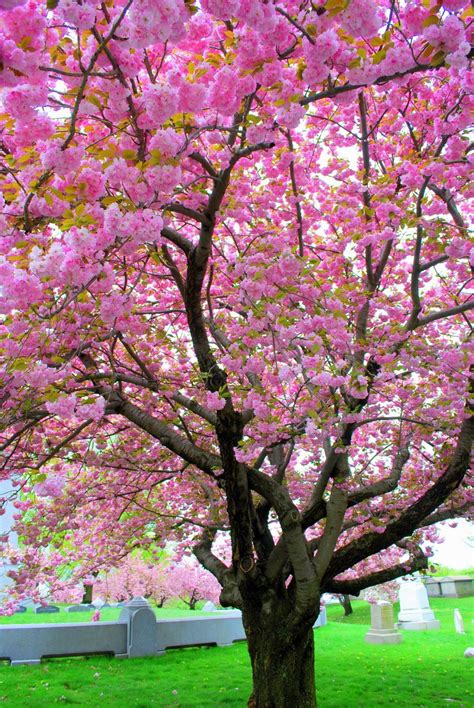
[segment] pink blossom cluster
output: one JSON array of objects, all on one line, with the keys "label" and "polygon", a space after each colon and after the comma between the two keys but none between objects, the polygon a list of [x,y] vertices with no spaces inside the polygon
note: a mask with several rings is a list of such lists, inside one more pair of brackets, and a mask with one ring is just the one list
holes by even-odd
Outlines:
[{"label": "pink blossom cluster", "polygon": [[65,483],[65,478],[60,474],[50,474],[41,482],[34,485],[35,493],[42,497],[57,497],[61,495],[63,491]]},{"label": "pink blossom cluster", "polygon": [[177,41],[183,36],[184,28],[184,22],[190,17],[184,0],[135,0],[127,17],[127,21],[124,28],[127,33],[127,44],[135,49],[140,49],[159,42]]},{"label": "pink blossom cluster", "polygon": [[341,25],[346,31],[355,36],[371,37],[377,33],[384,23],[384,18],[382,13],[374,0],[350,0],[346,7],[342,12],[340,16]]},{"label": "pink blossom cluster", "polygon": [[105,405],[105,401],[102,397],[98,397],[91,403],[84,403],[74,394],[70,394],[66,396],[61,396],[55,401],[48,401],[45,406],[48,412],[61,418],[69,418],[74,417],[80,420],[84,420],[91,419],[97,421],[101,419],[104,413]]},{"label": "pink blossom cluster", "polygon": [[94,25],[96,17],[96,7],[97,3],[93,0],[64,0],[60,0],[57,7],[57,11],[60,17],[68,24],[81,30],[88,29]]}]

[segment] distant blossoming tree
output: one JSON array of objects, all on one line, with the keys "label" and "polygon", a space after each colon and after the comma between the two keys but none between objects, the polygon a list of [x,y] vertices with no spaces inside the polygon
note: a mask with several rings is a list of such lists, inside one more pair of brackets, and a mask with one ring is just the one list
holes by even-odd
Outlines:
[{"label": "distant blossoming tree", "polygon": [[128,601],[137,596],[143,596],[161,608],[171,596],[168,586],[166,568],[161,563],[152,563],[137,555],[131,555],[122,560],[115,568],[99,574],[93,586],[94,597],[114,602],[121,602]]},{"label": "distant blossoming tree", "polygon": [[166,570],[166,586],[169,596],[174,598],[178,598],[188,605],[190,610],[195,610],[198,602],[202,600],[207,600],[216,604],[219,602],[220,586],[216,579],[209,573],[205,571],[199,564],[183,560],[179,563],[173,563]]},{"label": "distant blossoming tree", "polygon": [[[468,236],[473,150],[467,134],[472,106],[472,11],[468,0],[32,0],[1,0],[0,279],[1,475],[17,489],[15,527],[21,541],[12,573],[19,597],[46,582],[53,591],[91,576],[135,550],[170,540],[190,550],[221,585],[221,604],[241,607],[253,673],[252,706],[315,707],[313,630],[322,592],[350,594],[427,566],[426,541],[433,541],[432,523],[468,513],[468,474],[472,440],[472,241]],[[230,536],[230,557],[220,552],[220,537]]]}]

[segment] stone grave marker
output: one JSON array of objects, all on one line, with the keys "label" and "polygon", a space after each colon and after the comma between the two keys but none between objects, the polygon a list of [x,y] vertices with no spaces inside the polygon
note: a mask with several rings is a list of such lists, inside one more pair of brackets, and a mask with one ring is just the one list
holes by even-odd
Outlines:
[{"label": "stone grave marker", "polygon": [[134,597],[123,609],[118,620],[128,622],[128,653],[129,658],[156,655],[158,651],[158,644],[156,616],[145,597]]},{"label": "stone grave marker", "polygon": [[97,608],[92,604],[84,604],[80,604],[72,605],[67,607],[66,610],[68,613],[71,612],[88,612],[93,611]]},{"label": "stone grave marker", "polygon": [[381,601],[376,604],[371,605],[371,628],[365,636],[365,641],[376,644],[397,644],[401,642],[401,636],[394,624],[393,607],[391,603],[386,601]]},{"label": "stone grave marker", "polygon": [[398,615],[398,627],[402,629],[415,630],[432,630],[439,629],[440,623],[435,617],[433,612],[430,607],[426,588],[421,582],[405,582],[401,584],[399,596],[400,606],[400,611]]},{"label": "stone grave marker", "polygon": [[317,619],[313,625],[313,628],[317,628],[319,627],[326,626],[327,624],[327,613],[326,608],[327,607],[323,606],[320,608],[320,612]]},{"label": "stone grave marker", "polygon": [[37,614],[58,613],[60,610],[60,608],[56,606],[52,605],[37,605],[35,608],[35,613]]},{"label": "stone grave marker", "polygon": [[216,606],[212,601],[208,601],[203,605],[202,610],[202,611],[207,612],[213,612],[217,610]]},{"label": "stone grave marker", "polygon": [[461,613],[457,607],[454,611],[454,621],[455,631],[460,634],[465,634],[464,624]]}]

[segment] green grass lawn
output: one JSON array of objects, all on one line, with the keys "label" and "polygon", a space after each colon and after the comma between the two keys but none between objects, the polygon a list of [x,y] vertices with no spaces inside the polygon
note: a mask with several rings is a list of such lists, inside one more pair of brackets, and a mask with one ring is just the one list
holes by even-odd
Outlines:
[{"label": "green grass lawn", "polygon": [[[474,646],[474,601],[472,597],[459,600],[433,599],[431,605],[441,623],[440,631],[422,632],[403,632],[402,645],[371,645],[364,641],[369,615],[368,603],[354,602],[354,614],[349,618],[342,620],[343,610],[339,605],[328,606],[329,624],[315,631],[316,647],[316,670],[319,708],[375,708],[392,706],[408,708],[438,708],[449,706],[474,707],[474,660],[465,659],[462,654],[467,646]],[[227,648],[207,647],[168,651],[164,656],[144,659],[116,660],[103,657],[51,660],[37,666],[0,666],[0,701],[14,707],[45,708],[62,702],[94,708],[113,706],[118,708],[159,706],[204,707],[232,706],[244,708],[251,688],[250,670],[245,642]],[[467,635],[459,635],[454,632],[453,607],[460,607]]]}]

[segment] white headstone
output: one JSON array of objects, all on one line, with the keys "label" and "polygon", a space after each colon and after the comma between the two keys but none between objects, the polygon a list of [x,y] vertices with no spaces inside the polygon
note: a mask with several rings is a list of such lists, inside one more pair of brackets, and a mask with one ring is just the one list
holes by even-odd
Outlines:
[{"label": "white headstone", "polygon": [[401,584],[399,596],[400,610],[398,617],[399,622],[398,626],[403,629],[416,630],[426,630],[439,629],[440,625],[439,621],[435,619],[434,614],[430,607],[426,588],[421,582],[405,582]]},{"label": "white headstone", "polygon": [[212,601],[207,601],[204,605],[203,604],[202,611],[207,612],[213,612],[217,609],[215,605]]},{"label": "white headstone", "polygon": [[393,607],[391,603],[386,601],[381,601],[376,604],[371,604],[371,629],[365,636],[365,640],[370,643],[381,644],[397,644],[401,642],[401,635],[394,626]]},{"label": "white headstone", "polygon": [[314,624],[313,627],[314,628],[322,627],[327,625],[327,614],[326,607],[322,606],[320,609],[319,615]]},{"label": "white headstone", "polygon": [[464,624],[460,611],[456,608],[454,611],[454,623],[456,632],[460,634],[465,634]]}]

